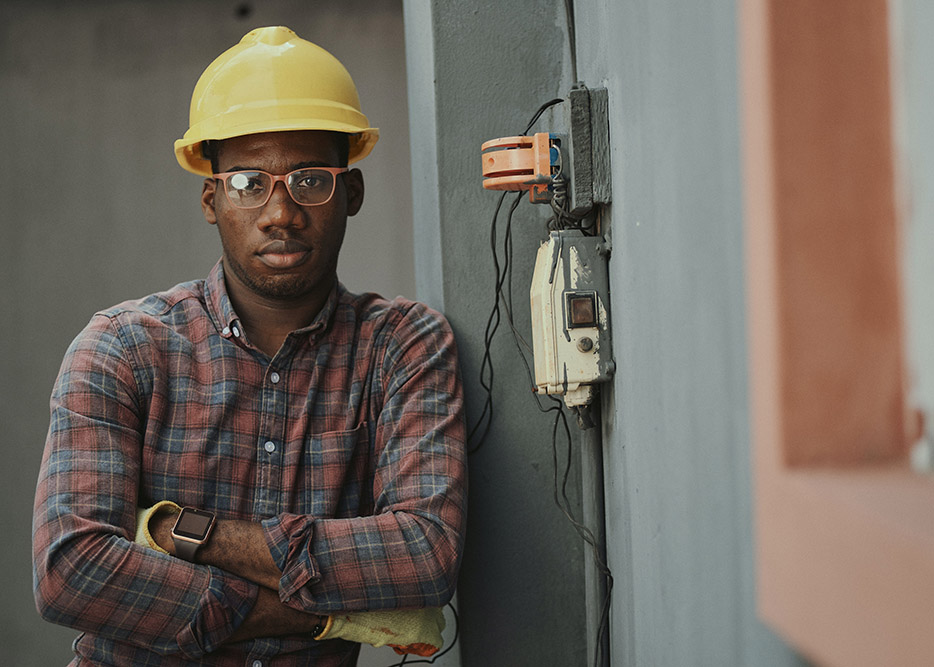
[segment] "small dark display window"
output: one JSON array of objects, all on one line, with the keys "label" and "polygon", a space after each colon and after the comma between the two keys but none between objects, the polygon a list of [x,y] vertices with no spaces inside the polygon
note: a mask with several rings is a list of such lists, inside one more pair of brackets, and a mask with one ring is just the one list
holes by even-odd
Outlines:
[{"label": "small dark display window", "polygon": [[200,540],[205,538],[208,530],[213,521],[214,517],[211,513],[189,508],[185,508],[180,515],[173,532],[177,535],[191,539]]},{"label": "small dark display window", "polygon": [[597,327],[596,306],[596,292],[569,292],[566,296],[567,323],[569,328],[592,327]]}]

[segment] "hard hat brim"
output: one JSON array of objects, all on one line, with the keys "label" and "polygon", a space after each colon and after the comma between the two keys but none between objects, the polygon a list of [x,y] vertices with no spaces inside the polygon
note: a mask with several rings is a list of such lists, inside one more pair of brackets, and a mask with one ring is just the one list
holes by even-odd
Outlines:
[{"label": "hard hat brim", "polygon": [[355,129],[334,127],[322,128],[309,128],[307,124],[295,123],[284,123],[278,127],[270,127],[268,123],[263,123],[254,128],[233,128],[227,132],[222,132],[209,137],[196,136],[183,138],[175,141],[174,145],[175,155],[180,166],[186,170],[195,174],[208,177],[212,176],[212,168],[209,160],[203,157],[201,145],[203,140],[219,140],[246,135],[277,131],[306,131],[323,130],[341,132],[349,135],[349,143],[348,164],[355,163],[368,155],[379,139],[379,128],[370,128],[360,131]]}]

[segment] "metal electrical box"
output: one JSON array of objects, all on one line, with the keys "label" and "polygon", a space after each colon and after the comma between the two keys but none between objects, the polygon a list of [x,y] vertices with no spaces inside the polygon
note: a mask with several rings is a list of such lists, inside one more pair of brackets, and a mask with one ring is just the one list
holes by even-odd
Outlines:
[{"label": "metal electrical box", "polygon": [[[608,97],[606,88],[590,89],[580,83],[570,91],[565,108],[567,135],[549,132],[498,138],[486,142],[481,146],[483,188],[494,190],[529,191],[530,202],[550,205],[553,212],[549,236],[538,251],[530,291],[536,392],[564,396],[565,404],[576,411],[582,429],[593,425],[588,408],[594,398],[597,384],[609,380],[615,371],[610,337],[608,271],[609,248],[601,233],[600,212],[611,200]],[[547,106],[563,101],[556,98],[539,109],[532,124]]]},{"label": "metal electrical box", "polygon": [[594,395],[593,384],[608,380],[616,369],[611,353],[606,242],[600,237],[586,236],[579,230],[568,229],[550,232],[549,237],[538,250],[530,291],[533,345],[535,362],[535,382],[539,392],[564,395],[568,407],[577,408],[590,404]]}]

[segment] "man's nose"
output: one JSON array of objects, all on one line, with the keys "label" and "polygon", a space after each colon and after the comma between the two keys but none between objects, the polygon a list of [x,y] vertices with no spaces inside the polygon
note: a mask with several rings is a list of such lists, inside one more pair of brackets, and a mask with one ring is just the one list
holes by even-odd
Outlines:
[{"label": "man's nose", "polygon": [[288,190],[285,183],[280,181],[275,183],[269,199],[262,209],[258,222],[261,227],[297,227],[305,225],[300,206],[294,200]]}]

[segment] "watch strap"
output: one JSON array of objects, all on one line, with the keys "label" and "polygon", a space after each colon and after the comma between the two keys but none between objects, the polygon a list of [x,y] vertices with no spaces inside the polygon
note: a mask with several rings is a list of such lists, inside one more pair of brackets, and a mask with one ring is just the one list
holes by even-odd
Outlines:
[{"label": "watch strap", "polygon": [[188,561],[193,562],[198,549],[203,544],[173,537],[175,548],[176,556]]}]

